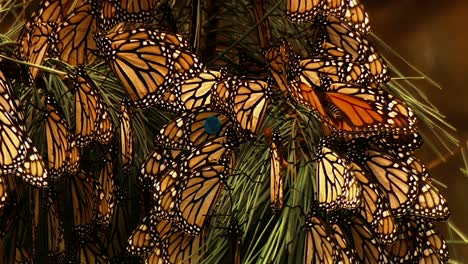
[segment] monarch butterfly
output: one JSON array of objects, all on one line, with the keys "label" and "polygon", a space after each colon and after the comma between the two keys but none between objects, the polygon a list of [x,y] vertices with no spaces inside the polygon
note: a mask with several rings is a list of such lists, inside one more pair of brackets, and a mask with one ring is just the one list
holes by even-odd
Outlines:
[{"label": "monarch butterfly", "polygon": [[318,15],[332,14],[337,16],[343,21],[354,27],[356,31],[360,32],[362,34],[368,33],[370,29],[368,15],[363,6],[359,0],[305,0],[287,0],[287,16],[292,22],[297,23],[311,21]]},{"label": "monarch butterfly", "polygon": [[177,118],[162,128],[159,134],[155,136],[155,143],[163,147],[171,149],[189,149],[211,140],[225,134],[231,125],[228,117],[215,111],[208,107],[204,108],[198,108],[193,111],[185,113],[181,117]]},{"label": "monarch butterfly", "polygon": [[176,80],[183,80],[191,78],[197,75],[204,68],[195,55],[185,50],[170,48],[171,44],[159,41],[156,33],[146,29],[138,29],[130,31],[120,31],[104,36],[101,34],[96,34],[98,54],[108,61],[113,71],[121,82],[129,95],[132,102],[139,107],[148,107],[158,102],[163,95],[166,88]]},{"label": "monarch butterfly", "polygon": [[127,196],[127,192],[117,187],[116,185],[114,193],[110,202],[113,206],[113,213],[111,217],[109,232],[106,241],[107,254],[111,259],[120,259],[124,256],[126,242],[130,235],[132,226],[130,222],[130,216],[128,210],[128,201]]},{"label": "monarch butterfly", "polygon": [[47,142],[48,166],[50,176],[52,180],[58,180],[62,175],[69,164],[69,159],[72,151],[70,141],[69,143],[70,136],[71,138],[69,127],[55,100],[52,95],[47,95],[42,98],[42,103],[45,107],[46,111],[46,115],[45,130]]},{"label": "monarch butterfly", "polygon": [[399,225],[389,207],[388,201],[376,183],[371,180],[362,169],[360,166],[355,163],[350,163],[349,168],[361,187],[362,191],[361,206],[359,211],[362,216],[371,226],[378,240],[385,243],[391,243],[395,240],[399,230]]},{"label": "monarch butterfly", "polygon": [[[41,65],[45,59],[49,56],[49,50],[57,38],[56,34],[56,26],[63,18],[69,10],[73,1],[50,1],[46,0],[41,2],[37,12],[34,13],[24,27],[17,41],[17,48],[15,52],[15,57],[19,59],[27,61],[32,64]],[[40,71],[35,67],[31,67],[28,71],[30,76],[33,80],[37,78]]]},{"label": "monarch butterfly", "polygon": [[91,3],[87,2],[83,2],[82,5],[76,7],[71,14],[68,15],[59,25],[57,31],[58,37],[56,46],[60,59],[72,65],[89,65],[94,61],[96,57],[91,51],[96,49],[96,43],[92,35],[97,29],[95,17],[96,13],[93,9]]},{"label": "monarch butterfly", "polygon": [[178,228],[173,226],[173,228],[168,231],[164,238],[163,242],[156,245],[145,260],[145,264],[170,263],[201,263],[204,257],[206,240],[206,232],[202,231],[199,235],[193,236],[188,235]]},{"label": "monarch butterfly", "polygon": [[218,71],[203,71],[197,76],[187,80],[177,83],[173,88],[166,91],[162,99],[158,104],[159,107],[166,110],[178,113],[183,113],[199,107],[207,107],[211,105],[212,97],[212,92],[218,84],[221,77],[222,73]]},{"label": "monarch butterfly", "polygon": [[429,218],[439,220],[445,220],[449,218],[450,214],[446,199],[439,193],[438,189],[433,186],[429,178],[423,178],[423,179],[418,188],[418,195],[415,202],[413,206],[409,212],[409,214]]},{"label": "monarch butterfly", "polygon": [[330,57],[334,59],[351,61],[361,63],[366,67],[374,78],[377,83],[386,83],[390,78],[387,66],[382,58],[371,44],[366,39],[356,32],[350,27],[342,22],[332,15],[327,16],[317,18],[315,23],[320,26],[321,33],[317,41],[318,45],[315,49],[314,54],[316,56],[323,56]]},{"label": "monarch butterfly", "polygon": [[[197,149],[193,150],[192,154],[183,155],[162,173],[156,176],[147,176],[155,178],[153,185],[156,216],[165,219],[176,217],[187,232],[197,233],[205,220],[207,210],[209,210],[221,185],[228,175],[229,163],[233,158],[228,156],[230,152],[226,147],[226,139],[222,137],[202,145]],[[195,210],[201,211],[190,211]]]},{"label": "monarch butterfly", "polygon": [[369,71],[365,66],[358,63],[331,59],[315,58],[300,60],[299,65],[299,70],[304,79],[307,79],[310,84],[320,87],[322,85],[321,81],[323,76],[327,76],[334,82],[349,82],[366,85],[375,89],[378,85],[373,79]]},{"label": "monarch butterfly", "polygon": [[58,195],[53,191],[48,191],[46,196],[44,205],[47,217],[47,221],[48,251],[49,261],[59,260],[63,258],[65,254],[65,245],[63,224],[63,220],[62,216],[59,211]]},{"label": "monarch butterfly", "polygon": [[[428,218],[444,220],[448,218],[450,214],[447,202],[443,196],[439,192],[431,183],[428,173],[424,165],[416,158],[411,153],[412,150],[421,146],[422,142],[420,136],[416,134],[388,137],[384,137],[379,140],[379,136],[370,138],[371,143],[372,141],[373,148],[383,152],[388,151],[390,156],[391,155],[397,158],[407,165],[405,171],[417,176],[418,180],[416,190],[417,188],[417,196],[413,204],[409,209],[408,214]],[[398,139],[408,142],[403,146],[398,146]],[[388,146],[384,144],[388,142]]]},{"label": "monarch butterfly", "polygon": [[2,150],[0,154],[0,172],[4,174],[14,173],[30,184],[36,187],[46,187],[48,174],[41,156],[26,133],[24,123],[24,118],[19,108],[13,93],[11,85],[0,70],[0,110],[0,127],[1,135],[0,146]]},{"label": "monarch butterfly", "polygon": [[112,0],[104,0],[100,1],[92,1],[94,15],[96,20],[97,27],[102,31],[107,32],[113,28],[117,24],[122,20],[121,14],[114,5]]},{"label": "monarch butterfly", "polygon": [[108,109],[99,93],[97,88],[92,80],[87,74],[83,67],[79,67],[75,76],[69,77],[72,81],[74,94],[75,114],[75,131],[77,144],[81,146],[86,146],[93,140],[97,140],[102,143],[105,144],[109,143],[113,135],[113,124]]},{"label": "monarch butterfly", "polygon": [[132,124],[132,116],[128,107],[129,103],[127,99],[121,101],[119,121],[120,119],[120,146],[122,167],[128,172],[131,165],[132,165],[134,152],[133,146],[134,142],[134,134]]},{"label": "monarch butterfly", "polygon": [[98,177],[99,187],[103,188],[100,191],[98,190],[100,196],[99,199],[100,200],[99,207],[99,215],[101,223],[106,227],[109,225],[113,212],[114,205],[112,204],[114,193],[115,188],[114,186],[115,182],[114,177],[114,162],[111,155],[114,154],[109,151],[104,158],[104,163],[99,173],[99,179]]},{"label": "monarch butterfly", "polygon": [[236,82],[234,91],[228,103],[230,104],[232,109],[231,112],[233,115],[236,122],[240,127],[243,130],[254,135],[258,134],[258,131],[262,124],[265,118],[268,104],[267,100],[269,92],[268,84],[266,82],[258,80],[249,80],[240,80]]},{"label": "monarch butterfly", "polygon": [[176,200],[175,211],[175,218],[179,225],[183,228],[185,232],[191,235],[196,235],[200,233],[210,212],[211,209],[215,204],[222,186],[228,173],[230,159],[219,164],[207,165],[197,168],[188,178],[183,185],[182,190],[179,194]]},{"label": "monarch butterfly", "polygon": [[405,215],[411,208],[417,196],[419,183],[422,175],[414,172],[406,161],[403,161],[391,154],[387,153],[382,150],[372,147],[366,139],[354,139],[349,142],[348,155],[353,162],[355,162],[368,172],[368,176],[375,180],[383,191],[387,198],[391,209],[395,217],[399,217]]},{"label": "monarch butterfly", "polygon": [[286,98],[289,98],[289,88],[288,88],[290,80],[289,77],[291,74],[291,70],[298,69],[298,66],[300,58],[294,51],[289,42],[284,38],[280,38],[279,40],[263,51],[263,55],[272,75],[279,87],[281,91]]},{"label": "monarch butterfly", "polygon": [[297,23],[306,21],[317,15],[323,8],[324,4],[324,0],[286,0],[286,9],[288,18],[293,22]]},{"label": "monarch butterfly", "polygon": [[270,160],[270,205],[274,213],[283,208],[284,204],[283,198],[284,186],[284,174],[282,168],[283,164],[282,145],[282,140],[281,135],[279,131],[271,131],[271,129],[265,129],[265,136],[268,146],[269,144]]},{"label": "monarch butterfly", "polygon": [[317,156],[316,183],[317,190],[316,191],[317,199],[319,206],[324,207],[329,211],[334,210],[339,207],[343,208],[354,209],[360,204],[361,187],[354,178],[345,159],[341,158],[338,154],[327,146],[323,139],[319,147]]},{"label": "monarch butterfly", "polygon": [[376,240],[371,228],[360,215],[354,215],[348,212],[338,213],[338,212],[329,217],[337,219],[331,220],[340,226],[344,232],[345,238],[356,251],[357,263],[388,263],[387,254],[384,247]]},{"label": "monarch butterfly", "polygon": [[318,204],[314,204],[307,215],[306,226],[307,230],[304,249],[304,263],[336,263],[336,256],[337,258],[335,242],[331,234],[328,224],[324,218],[323,213],[317,205]]},{"label": "monarch butterfly", "polygon": [[149,226],[153,224],[148,222],[152,221],[146,216],[142,221],[142,223],[137,226],[133,231],[129,239],[128,239],[126,251],[133,255],[144,255],[154,248],[156,245],[157,236],[158,234],[151,230],[155,227]]},{"label": "monarch butterfly", "polygon": [[407,222],[407,226],[416,234],[416,238],[421,248],[418,257],[418,263],[446,263],[449,258],[449,254],[446,242],[443,238],[434,228],[431,222],[420,218],[409,217],[405,219]]},{"label": "monarch butterfly", "polygon": [[318,87],[312,85],[301,75],[299,79],[292,83],[290,91],[292,97],[299,103],[310,108],[315,114],[333,130],[338,131],[346,135],[350,135],[364,132],[371,135],[373,134],[387,131],[397,133],[411,133],[415,128],[415,119],[413,111],[403,102],[382,90],[370,88],[366,86],[343,83],[332,83],[328,77],[322,77],[322,86]]},{"label": "monarch butterfly", "polygon": [[409,212],[409,214],[417,216],[439,220],[446,220],[450,216],[450,212],[447,203],[446,199],[441,195],[437,188],[432,185],[429,175],[424,165],[416,158],[410,154],[406,153],[406,155],[402,155],[406,160],[407,163],[411,166],[412,170],[415,174],[422,175],[421,180],[418,187],[418,195],[413,206]]},{"label": "monarch butterfly", "polygon": [[422,264],[429,263],[446,263],[449,259],[449,254],[446,242],[440,234],[435,230],[430,222],[425,222],[420,226],[419,230],[419,235],[425,248],[422,251],[421,256],[418,262]]},{"label": "monarch butterfly", "polygon": [[91,174],[82,170],[75,175],[71,175],[68,179],[68,194],[71,198],[71,206],[73,217],[71,222],[81,237],[89,233],[94,222],[97,218],[98,209],[99,203],[101,198],[99,194],[103,189],[99,190],[98,184],[94,179]]},{"label": "monarch butterfly", "polygon": [[395,242],[390,244],[385,245],[386,250],[389,256],[389,260],[393,263],[407,263],[414,262],[419,255],[421,254],[422,248],[421,240],[412,226],[410,222],[401,221],[404,220],[408,220],[403,218],[402,220],[399,221],[400,233],[398,234]]},{"label": "monarch butterfly", "polygon": [[329,221],[330,230],[335,242],[336,254],[336,258],[338,263],[342,263],[347,264],[356,263],[356,259],[357,253],[356,251],[347,239],[345,235],[345,231],[340,227],[338,223],[334,222],[337,219],[331,218]]}]

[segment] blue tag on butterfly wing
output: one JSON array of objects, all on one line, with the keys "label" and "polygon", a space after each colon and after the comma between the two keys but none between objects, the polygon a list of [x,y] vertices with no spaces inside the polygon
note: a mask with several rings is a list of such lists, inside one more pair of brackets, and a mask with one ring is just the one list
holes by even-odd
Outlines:
[{"label": "blue tag on butterfly wing", "polygon": [[204,126],[206,133],[208,133],[210,135],[214,135],[220,132],[221,130],[222,125],[221,122],[217,116],[211,116],[207,118],[206,118],[204,122]]}]

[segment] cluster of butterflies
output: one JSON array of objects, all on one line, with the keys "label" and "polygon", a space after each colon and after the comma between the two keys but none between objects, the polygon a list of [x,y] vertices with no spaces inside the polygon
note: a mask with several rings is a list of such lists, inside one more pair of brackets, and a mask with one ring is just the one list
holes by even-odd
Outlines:
[{"label": "cluster of butterflies", "polygon": [[[306,218],[306,235],[304,255],[304,263],[444,263],[448,261],[448,251],[446,243],[435,229],[432,222],[446,220],[450,214],[445,199],[432,184],[425,166],[412,153],[423,144],[416,128],[416,121],[413,111],[403,102],[380,87],[390,80],[389,71],[383,59],[365,37],[370,30],[368,17],[363,5],[356,0],[317,1],[287,0],[288,17],[292,23],[312,22],[317,35],[312,54],[306,59],[296,54],[291,44],[285,39],[281,39],[265,50],[264,54],[273,76],[282,93],[287,99],[308,109],[323,123],[325,137],[320,141],[315,158],[316,171],[314,200]],[[277,132],[270,136],[272,203],[274,207],[283,204],[277,200],[282,197],[273,187],[283,185],[281,146],[280,136]]]},{"label": "cluster of butterflies", "polygon": [[[29,65],[25,67],[27,84],[37,85],[43,115],[41,131],[46,140],[45,147],[37,149],[29,135],[23,113],[9,77],[0,72],[0,147],[0,251],[2,263],[29,263],[36,259],[50,263],[103,263],[133,261],[133,256],[148,263],[190,263],[202,261],[211,213],[219,200],[236,165],[236,154],[243,141],[257,137],[267,115],[271,97],[270,81],[229,75],[226,69],[207,70],[183,35],[140,26],[161,12],[162,0],[43,0],[20,34],[14,56]],[[383,59],[365,38],[369,28],[369,19],[362,5],[357,0],[287,0],[287,14],[292,22],[313,22],[318,29],[313,54],[307,59],[300,58],[286,39],[281,39],[263,52],[267,65],[283,96],[305,107],[324,124],[326,137],[318,146],[315,202],[307,216],[307,229],[304,258],[306,263],[357,263],[400,262],[439,263],[448,260],[446,244],[433,227],[431,221],[448,219],[449,213],[445,200],[432,184],[424,166],[412,153],[423,143],[416,131],[414,113],[404,102],[379,87],[389,80],[389,73]],[[135,228],[128,221],[130,215],[124,177],[116,177],[117,170],[127,174],[134,165],[133,109],[150,107],[173,113],[177,116],[155,134],[153,149],[142,164],[137,181],[142,188],[143,216]],[[285,207],[284,196],[283,153],[281,133],[269,130],[265,133],[271,153],[271,208],[276,212]],[[112,107],[85,69],[96,61],[106,62],[128,97],[122,98],[118,120],[113,118]],[[41,86],[39,80],[47,75],[42,67],[51,57],[72,66],[76,70],[60,77],[68,90],[62,96]],[[88,155],[100,156],[97,170],[87,162]],[[65,98],[72,98],[71,117],[65,115]]]}]

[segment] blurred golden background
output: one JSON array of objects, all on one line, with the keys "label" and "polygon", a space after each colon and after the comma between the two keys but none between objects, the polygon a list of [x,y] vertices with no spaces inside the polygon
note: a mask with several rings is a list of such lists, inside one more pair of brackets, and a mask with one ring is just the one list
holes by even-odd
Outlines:
[{"label": "blurred golden background", "polygon": [[[373,33],[383,40],[406,60],[442,86],[442,90],[423,80],[414,82],[429,98],[432,103],[447,117],[447,121],[458,130],[454,133],[460,141],[460,145],[466,149],[466,142],[468,138],[468,89],[467,85],[468,77],[468,1],[458,0],[447,1],[433,0],[363,0],[369,14]],[[459,171],[464,165],[459,149],[452,146],[453,155],[446,153],[446,161],[439,163],[440,159],[432,152],[423,150],[418,153],[431,167],[430,172],[432,177],[447,185],[446,189],[438,187],[447,199],[452,212],[450,221],[468,236],[468,178]],[[445,230],[445,237],[449,242],[450,254],[454,263],[468,263],[468,244],[452,240],[462,240],[459,236],[450,234]],[[390,61],[400,68],[409,68],[400,60],[391,58]],[[408,76],[418,76],[415,72],[407,71]],[[440,229],[448,229],[444,223]]]}]

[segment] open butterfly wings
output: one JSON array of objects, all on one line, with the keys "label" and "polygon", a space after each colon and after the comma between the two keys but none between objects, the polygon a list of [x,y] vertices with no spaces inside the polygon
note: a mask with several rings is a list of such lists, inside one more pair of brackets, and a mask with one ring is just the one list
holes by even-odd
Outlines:
[{"label": "open butterfly wings", "polygon": [[361,133],[374,134],[387,131],[401,134],[414,132],[415,126],[415,119],[413,111],[404,103],[382,90],[370,88],[370,87],[346,83],[335,83],[327,84],[321,87],[312,86],[301,75],[300,79],[292,83],[290,90],[292,97],[299,103],[308,107],[324,122],[333,130],[348,134],[356,134]]}]

